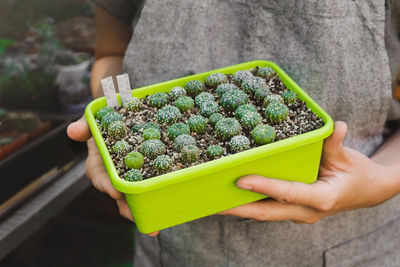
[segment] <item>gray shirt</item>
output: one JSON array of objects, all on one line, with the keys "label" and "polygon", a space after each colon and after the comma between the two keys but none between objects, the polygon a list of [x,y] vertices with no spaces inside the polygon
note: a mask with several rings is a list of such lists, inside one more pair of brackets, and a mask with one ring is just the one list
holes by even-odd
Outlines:
[{"label": "gray shirt", "polygon": [[[134,26],[134,34],[124,57],[124,68],[129,74],[134,87],[150,84],[255,59],[265,59],[276,62],[336,120],[348,122],[349,130],[344,144],[370,156],[382,143],[382,131],[387,120],[400,118],[400,104],[393,99],[394,81],[400,70],[400,44],[399,40],[400,20],[400,1],[396,0],[301,0],[297,1],[285,0],[239,0],[201,1],[179,0],[170,1],[148,0],[144,6],[132,0],[94,0],[98,4],[123,21]],[[161,231],[157,239],[138,234],[135,262],[137,266],[318,266],[341,266],[352,265],[375,266],[379,264],[400,265],[400,255],[396,253],[400,245],[400,197],[398,196],[380,206],[343,213],[326,218],[313,225],[299,225],[288,222],[262,222],[232,217],[212,216]],[[134,2],[136,7],[128,16],[125,11]]]}]

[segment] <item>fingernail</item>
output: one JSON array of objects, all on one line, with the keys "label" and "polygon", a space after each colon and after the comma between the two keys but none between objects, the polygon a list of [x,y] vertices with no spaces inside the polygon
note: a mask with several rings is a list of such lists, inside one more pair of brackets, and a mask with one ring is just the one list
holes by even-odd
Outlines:
[{"label": "fingernail", "polygon": [[238,183],[240,184],[237,184],[238,187],[245,190],[251,190],[252,188],[250,185],[246,184]]}]

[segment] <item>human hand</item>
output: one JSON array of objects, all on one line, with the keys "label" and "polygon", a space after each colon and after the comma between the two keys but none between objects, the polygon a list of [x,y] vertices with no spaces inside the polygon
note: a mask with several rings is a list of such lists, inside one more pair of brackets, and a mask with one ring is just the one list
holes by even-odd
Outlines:
[{"label": "human hand", "polygon": [[[70,138],[76,141],[84,142],[85,141],[87,142],[88,150],[88,157],[86,161],[86,168],[87,176],[91,181],[94,187],[98,190],[107,194],[116,200],[120,215],[132,221],[133,221],[133,218],[123,194],[116,190],[112,185],[109,179],[101,157],[99,151],[93,138],[91,135],[89,127],[84,116],[82,116],[79,120],[70,124],[67,129],[67,133]],[[160,232],[155,232],[148,235],[155,236]]]},{"label": "human hand", "polygon": [[314,223],[324,217],[344,211],[377,205],[394,196],[397,192],[393,189],[394,177],[390,175],[387,167],[374,162],[373,160],[354,150],[343,146],[342,141],[347,131],[347,125],[343,122],[336,122],[334,133],[326,139],[324,144],[318,180],[312,184],[307,184],[299,182],[286,181],[254,175],[249,175],[238,180],[236,184],[239,188],[268,195],[270,198],[251,203],[221,212],[220,215],[231,215],[265,221],[274,221],[291,220],[297,223]]}]

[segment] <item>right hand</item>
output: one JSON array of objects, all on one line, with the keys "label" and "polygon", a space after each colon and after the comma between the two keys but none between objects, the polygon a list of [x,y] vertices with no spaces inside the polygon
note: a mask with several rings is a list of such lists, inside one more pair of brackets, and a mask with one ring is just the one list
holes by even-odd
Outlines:
[{"label": "right hand", "polygon": [[[84,142],[85,141],[87,142],[88,150],[88,157],[86,161],[86,170],[87,176],[91,181],[94,187],[98,190],[107,194],[116,200],[119,209],[119,213],[124,217],[128,219],[133,222],[133,218],[123,194],[116,190],[112,185],[108,176],[98,149],[94,140],[92,136],[88,125],[84,116],[82,116],[79,120],[70,124],[67,129],[67,133],[70,138],[76,141]],[[151,236],[155,236],[160,232],[156,232],[148,234]]]}]

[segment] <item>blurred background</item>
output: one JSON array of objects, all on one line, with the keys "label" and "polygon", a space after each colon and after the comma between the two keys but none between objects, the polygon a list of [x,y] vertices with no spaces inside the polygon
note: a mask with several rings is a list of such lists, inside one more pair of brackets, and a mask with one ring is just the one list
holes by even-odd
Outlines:
[{"label": "blurred background", "polygon": [[92,4],[86,0],[3,0],[0,10],[0,175],[1,179],[0,194],[0,266],[130,266],[134,242],[134,226],[119,215],[115,203],[107,196],[94,190],[85,176],[84,160],[87,146],[69,140],[65,131],[68,124],[81,116],[87,103],[91,101],[90,84],[90,73],[94,52],[95,23]]}]

